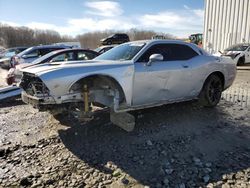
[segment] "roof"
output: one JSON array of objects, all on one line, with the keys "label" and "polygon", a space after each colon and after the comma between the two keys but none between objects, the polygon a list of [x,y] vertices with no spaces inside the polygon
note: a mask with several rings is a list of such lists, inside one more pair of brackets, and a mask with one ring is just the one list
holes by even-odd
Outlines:
[{"label": "roof", "polygon": [[72,46],[58,45],[41,45],[37,46],[30,47],[32,48],[36,48],[40,49],[47,48],[69,48]]}]

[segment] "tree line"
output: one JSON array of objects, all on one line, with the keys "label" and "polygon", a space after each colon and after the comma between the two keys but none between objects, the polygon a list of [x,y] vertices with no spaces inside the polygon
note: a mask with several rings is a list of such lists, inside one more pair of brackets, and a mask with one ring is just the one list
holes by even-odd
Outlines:
[{"label": "tree line", "polygon": [[25,27],[14,27],[0,23],[0,46],[7,48],[21,46],[30,46],[50,44],[61,42],[72,42],[77,41],[81,43],[82,47],[86,48],[93,49],[100,46],[100,40],[109,36],[115,33],[127,33],[131,41],[135,40],[139,40],[150,39],[156,35],[164,35],[166,39],[171,39],[175,38],[172,35],[163,33],[158,33],[154,31],[146,30],[131,29],[127,31],[117,31],[111,30],[90,32],[75,36],[76,37],[66,36],[61,36],[58,32],[51,30],[42,30],[32,29]]},{"label": "tree line", "polygon": [[127,31],[116,31],[112,30],[102,31],[98,31],[85,33],[81,35],[76,36],[77,41],[79,41],[80,42],[82,46],[92,49],[96,48],[96,47],[100,46],[100,40],[109,36],[115,33],[125,33],[129,35],[130,41],[138,40],[142,40],[151,39],[153,36],[158,35],[165,35],[163,36],[167,39],[174,39],[174,36],[173,36],[169,34],[162,33],[158,33],[154,31],[146,30],[131,29]]},{"label": "tree line", "polygon": [[36,30],[25,27],[13,27],[8,25],[0,24],[0,46],[7,48],[21,46],[33,46],[43,44],[50,44],[58,42],[66,41],[70,41],[75,40],[71,37],[67,36],[61,36],[58,32],[50,30]]}]

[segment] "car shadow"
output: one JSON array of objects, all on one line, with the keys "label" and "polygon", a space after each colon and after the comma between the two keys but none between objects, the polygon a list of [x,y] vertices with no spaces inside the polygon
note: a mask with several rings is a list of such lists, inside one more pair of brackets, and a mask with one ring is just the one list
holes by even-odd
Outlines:
[{"label": "car shadow", "polygon": [[[250,129],[240,121],[234,118],[227,109],[234,111],[231,103],[224,102],[215,108],[203,108],[192,102],[183,103],[168,105],[160,107],[141,110],[133,112],[136,118],[136,126],[135,130],[129,133],[110,123],[108,111],[98,112],[93,120],[83,124],[64,117],[61,119],[61,123],[70,127],[66,130],[59,130],[59,135],[66,148],[84,162],[106,174],[112,174],[112,170],[107,167],[107,163],[111,162],[134,179],[144,185],[156,186],[158,181],[163,185],[164,178],[168,178],[170,187],[184,183],[189,187],[203,186],[207,184],[202,177],[209,173],[209,182],[215,182],[222,181],[222,174],[236,173],[250,167],[250,149],[249,145],[250,141]],[[200,159],[202,164],[197,165],[195,159]],[[173,172],[167,170],[170,163]],[[204,172],[208,167],[212,172]]]},{"label": "car shadow", "polygon": [[12,97],[1,101],[0,104],[0,108],[10,107],[14,107],[16,106],[26,104],[21,100],[20,95],[18,96]]}]

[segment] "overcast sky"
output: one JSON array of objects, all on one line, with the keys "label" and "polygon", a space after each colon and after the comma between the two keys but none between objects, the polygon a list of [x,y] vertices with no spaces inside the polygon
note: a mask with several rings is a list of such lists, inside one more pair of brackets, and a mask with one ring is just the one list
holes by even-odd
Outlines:
[{"label": "overcast sky", "polygon": [[184,37],[194,33],[203,31],[204,4],[203,0],[130,0],[108,1],[66,0],[0,0],[0,22],[15,26],[26,26],[31,28],[44,29],[50,29],[58,31],[59,33],[73,36],[87,32],[110,29],[115,30],[127,30],[132,28],[153,30],[161,32],[169,33],[175,36]]}]

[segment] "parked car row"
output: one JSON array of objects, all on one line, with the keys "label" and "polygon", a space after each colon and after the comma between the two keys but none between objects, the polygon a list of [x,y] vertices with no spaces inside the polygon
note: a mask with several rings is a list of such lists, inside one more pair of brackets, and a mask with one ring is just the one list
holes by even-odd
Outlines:
[{"label": "parked car row", "polygon": [[22,52],[23,51],[27,49],[27,47],[16,47],[14,48],[10,48],[3,51],[2,52],[0,55],[0,64],[2,68],[10,68],[10,63],[12,59],[13,56]]},{"label": "parked car row", "polygon": [[99,53],[91,50],[86,50],[78,48],[76,49],[72,49],[71,46],[61,45],[39,45],[41,46],[36,46],[28,48],[21,47],[13,48],[6,50],[5,57],[1,59],[0,63],[2,62],[1,66],[5,68],[10,68],[7,75],[6,79],[7,85],[11,85],[19,82],[22,76],[21,69],[37,65],[37,64],[50,63],[63,62],[78,61],[89,60],[94,58],[99,55]]},{"label": "parked car row", "polygon": [[63,62],[64,63],[70,63],[79,61],[90,60],[98,56],[99,54],[100,53],[91,50],[79,49],[60,49],[62,48],[55,50],[31,62],[29,58],[27,62],[25,58],[24,57],[24,61],[21,61],[14,62],[14,66],[10,69],[7,75],[6,80],[7,84],[9,85],[20,82],[21,76],[22,78],[22,69],[35,66],[36,65],[48,63],[52,65]]},{"label": "parked car row", "polygon": [[[72,50],[72,45],[68,46],[63,43],[59,43],[51,45],[43,45],[31,47],[29,48],[25,47],[21,47],[11,48],[7,50],[4,56],[5,57],[0,60],[0,64],[2,68],[8,68],[9,70],[6,79],[7,84],[10,85],[20,82],[22,75],[22,69],[34,66],[39,64],[48,63],[65,62],[69,63],[73,61],[79,61],[90,60],[105,52],[118,45],[111,45],[101,46],[94,50],[89,50],[77,48]],[[117,40],[115,43],[119,43]]]}]

